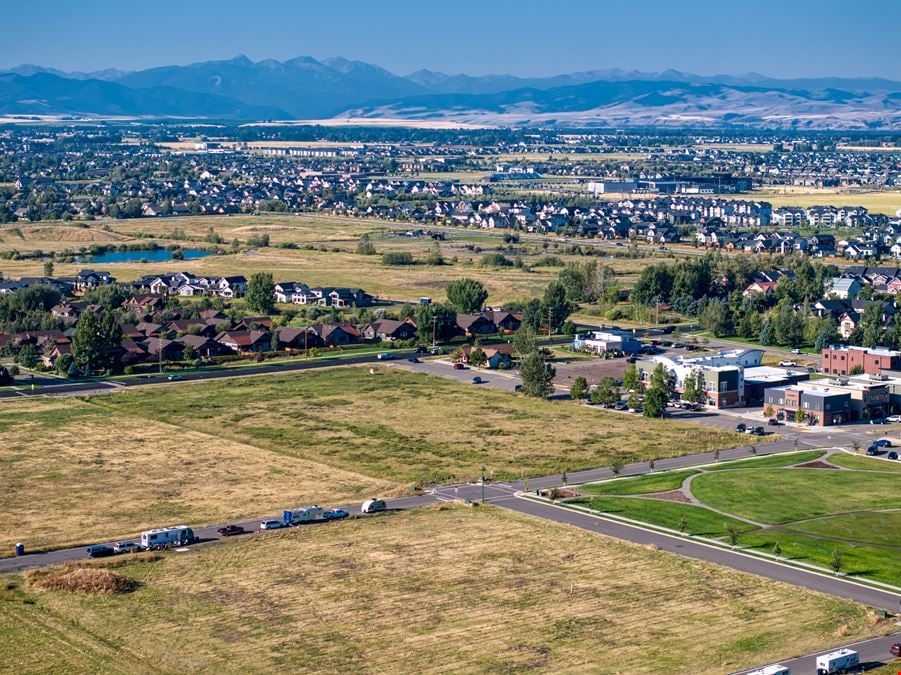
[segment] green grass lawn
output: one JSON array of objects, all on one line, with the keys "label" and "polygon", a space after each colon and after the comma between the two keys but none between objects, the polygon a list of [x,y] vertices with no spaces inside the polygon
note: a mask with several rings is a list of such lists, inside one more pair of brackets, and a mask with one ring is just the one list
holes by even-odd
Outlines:
[{"label": "green grass lawn", "polygon": [[823,455],[825,451],[817,450],[803,452],[782,454],[721,463],[705,467],[705,471],[714,471],[742,469],[779,468],[807,462],[817,459]]},{"label": "green grass lawn", "polygon": [[836,453],[831,456],[829,461],[834,464],[848,468],[853,469],[888,472],[893,473],[901,473],[901,462],[891,462],[864,456],[857,456],[844,453]]},{"label": "green grass lawn", "polygon": [[901,579],[901,554],[896,550],[839,542],[828,539],[819,539],[794,532],[774,530],[758,530],[741,536],[739,542],[740,546],[772,553],[773,545],[778,542],[782,551],[781,555],[791,561],[813,564],[829,569],[834,550],[841,554],[843,562],[842,573],[897,585]]},{"label": "green grass lawn", "polygon": [[695,470],[684,470],[621,479],[600,483],[582,485],[578,488],[580,492],[601,495],[634,495],[660,492],[678,489],[686,478],[699,472]]},{"label": "green grass lawn", "polygon": [[736,519],[727,517],[694,505],[662,500],[637,498],[593,497],[573,500],[569,502],[584,505],[599,511],[634,519],[677,530],[683,516],[686,520],[685,532],[689,534],[710,537],[721,537],[725,535],[725,528],[729,525],[742,532],[752,530],[754,526]]},{"label": "green grass lawn", "polygon": [[899,547],[893,554],[901,558],[901,511],[889,511],[837,516],[829,518],[798,523],[791,525],[790,529],[815,535],[881,545]]},{"label": "green grass lawn", "polygon": [[696,478],[692,483],[693,494],[704,503],[724,511],[760,522],[777,524],[812,517],[863,510],[901,507],[901,481],[897,476],[887,473],[870,473],[817,469],[764,469],[756,471],[736,471],[710,473]]}]

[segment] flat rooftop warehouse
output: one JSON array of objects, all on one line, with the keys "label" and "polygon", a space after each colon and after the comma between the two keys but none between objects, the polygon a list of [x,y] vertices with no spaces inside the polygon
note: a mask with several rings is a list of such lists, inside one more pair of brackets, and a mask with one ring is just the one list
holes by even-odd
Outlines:
[{"label": "flat rooftop warehouse", "polygon": [[759,366],[744,369],[744,376],[746,384],[754,382],[759,382],[763,383],[770,382],[782,382],[792,377],[807,377],[807,373],[789,370],[784,368],[780,368],[765,366]]}]

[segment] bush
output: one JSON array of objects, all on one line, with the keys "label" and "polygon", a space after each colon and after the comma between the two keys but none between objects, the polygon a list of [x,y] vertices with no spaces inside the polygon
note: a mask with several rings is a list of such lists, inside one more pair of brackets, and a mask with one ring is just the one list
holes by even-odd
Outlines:
[{"label": "bush", "polygon": [[107,569],[88,567],[77,567],[73,569],[56,570],[48,572],[41,570],[42,573],[33,573],[28,576],[29,583],[31,587],[43,590],[78,592],[96,595],[122,594],[130,592],[136,589],[139,584],[134,579]]},{"label": "bush", "polygon": [[624,318],[624,314],[623,311],[617,308],[613,308],[615,309],[608,310],[604,315],[606,319],[611,320],[619,320]]},{"label": "bush", "polygon": [[411,265],[415,264],[412,254],[408,252],[390,252],[382,254],[382,265],[392,265],[396,266],[401,265]]}]

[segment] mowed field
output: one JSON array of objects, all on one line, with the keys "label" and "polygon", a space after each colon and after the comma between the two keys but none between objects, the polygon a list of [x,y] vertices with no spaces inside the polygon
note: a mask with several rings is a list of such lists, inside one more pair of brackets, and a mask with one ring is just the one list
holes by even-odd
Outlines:
[{"label": "mowed field", "polygon": [[[758,199],[770,202],[774,207],[789,206],[799,206],[804,207],[816,205],[849,206],[863,206],[870,212],[894,216],[897,210],[901,208],[901,190],[891,191],[856,191],[844,190],[789,187],[785,189],[761,189],[747,195],[738,195],[738,199]],[[737,198],[734,194],[730,198]]]},{"label": "mowed field", "polygon": [[409,491],[413,484],[428,481],[473,481],[483,465],[496,479],[549,474],[606,465],[615,457],[647,459],[736,444],[736,436],[676,422],[634,419],[565,402],[547,402],[391,368],[339,367],[278,376],[263,376],[149,387],[87,399],[4,401],[0,409],[0,550],[9,551],[18,540],[32,549],[111,539],[175,521],[196,525],[266,515],[305,503],[336,505],[350,500]]},{"label": "mowed field", "polygon": [[0,662],[11,672],[187,672],[220,673],[293,671],[324,673],[474,673],[489,672],[722,673],[890,630],[890,626],[874,626],[859,605],[561,526],[556,527],[493,507],[444,506],[294,529],[129,564],[125,558],[114,561],[115,571],[140,582],[132,593],[104,595],[38,590],[20,575],[0,579]]}]

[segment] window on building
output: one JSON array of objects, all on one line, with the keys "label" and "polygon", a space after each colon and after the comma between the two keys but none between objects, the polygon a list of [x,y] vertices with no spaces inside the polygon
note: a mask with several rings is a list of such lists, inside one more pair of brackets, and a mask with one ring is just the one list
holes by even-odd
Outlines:
[{"label": "window on building", "polygon": [[810,407],[809,402],[805,401],[803,403],[803,407],[806,411]]}]

